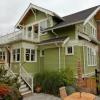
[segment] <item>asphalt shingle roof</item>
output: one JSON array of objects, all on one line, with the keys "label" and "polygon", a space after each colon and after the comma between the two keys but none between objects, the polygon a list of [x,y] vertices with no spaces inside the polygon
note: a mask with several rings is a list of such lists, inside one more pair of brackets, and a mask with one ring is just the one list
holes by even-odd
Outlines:
[{"label": "asphalt shingle roof", "polygon": [[72,25],[79,22],[83,22],[90,14],[98,8],[98,6],[97,6],[90,8],[76,13],[66,16],[63,17],[63,19],[65,20],[56,25],[52,27],[45,30],[43,31],[49,31],[47,30],[55,29],[63,27]]}]

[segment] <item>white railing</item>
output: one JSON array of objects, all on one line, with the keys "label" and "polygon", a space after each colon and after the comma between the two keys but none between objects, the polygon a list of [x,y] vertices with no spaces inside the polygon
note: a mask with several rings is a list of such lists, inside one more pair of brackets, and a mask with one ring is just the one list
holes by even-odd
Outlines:
[{"label": "white railing", "polygon": [[20,66],[20,74],[21,78],[25,81],[32,91],[33,93],[33,76],[26,71],[23,67],[24,66]]},{"label": "white railing", "polygon": [[23,30],[21,30],[10,34],[5,35],[0,37],[0,44],[4,44],[18,40],[22,40],[35,41],[37,42],[38,40],[38,35],[34,33],[33,32],[29,38],[28,33]]}]

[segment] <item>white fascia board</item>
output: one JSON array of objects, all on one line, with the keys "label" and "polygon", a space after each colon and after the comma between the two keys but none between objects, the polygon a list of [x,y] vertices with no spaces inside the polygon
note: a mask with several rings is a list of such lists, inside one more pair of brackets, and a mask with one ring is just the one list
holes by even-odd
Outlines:
[{"label": "white fascia board", "polygon": [[87,17],[83,24],[84,26],[93,16],[97,15],[96,14],[100,9],[100,7],[98,7],[94,12]]},{"label": "white fascia board", "polygon": [[35,5],[31,3],[30,5],[32,6],[30,7],[38,10],[42,12],[46,12],[45,13],[50,15],[55,16],[54,12],[48,10],[41,7]]},{"label": "white fascia board", "polygon": [[48,10],[41,7],[39,7],[31,3],[30,4],[27,9],[26,9],[24,13],[21,17],[18,22],[15,26],[16,28],[22,20],[31,8],[33,8],[45,13],[50,15],[53,16],[58,15],[53,12]]},{"label": "white fascia board", "polygon": [[30,4],[21,17],[15,26],[16,28],[22,20],[30,9],[31,8],[31,4]]}]

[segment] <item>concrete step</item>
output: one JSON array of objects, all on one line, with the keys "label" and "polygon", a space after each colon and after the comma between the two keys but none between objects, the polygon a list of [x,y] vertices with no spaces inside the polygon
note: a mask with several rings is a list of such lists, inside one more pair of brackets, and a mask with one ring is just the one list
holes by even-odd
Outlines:
[{"label": "concrete step", "polygon": [[31,90],[21,93],[22,96],[26,96],[32,93],[32,91]]},{"label": "concrete step", "polygon": [[20,89],[28,87],[26,86],[28,85],[24,84],[20,86]]},{"label": "concrete step", "polygon": [[19,84],[24,85],[26,83],[23,81]]},{"label": "concrete step", "polygon": [[27,86],[26,88],[22,88],[18,90],[22,93],[30,90],[29,89]]}]

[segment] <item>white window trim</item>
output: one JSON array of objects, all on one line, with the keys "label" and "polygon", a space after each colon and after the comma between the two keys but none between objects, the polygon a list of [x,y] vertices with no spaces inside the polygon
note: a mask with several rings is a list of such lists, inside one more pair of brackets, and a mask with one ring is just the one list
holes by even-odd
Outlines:
[{"label": "white window trim", "polygon": [[[32,63],[33,62],[37,62],[37,49],[33,48],[24,48],[24,62]],[[33,61],[31,61],[31,57],[30,55],[30,60],[28,62],[26,59],[26,49],[35,50],[35,60]]]},{"label": "white window trim", "polygon": [[[2,59],[5,63],[6,59],[6,54],[5,50],[4,50],[0,51],[1,53],[2,51]],[[5,59],[3,59],[3,51],[4,53]]]},{"label": "white window trim", "polygon": [[32,26],[32,32],[34,30],[33,27],[35,24],[38,24],[38,30],[39,28],[38,33],[38,39],[39,37],[39,36],[46,35],[48,33],[46,32],[43,34],[41,34],[40,29],[40,23],[44,21],[48,20],[48,18],[44,18],[46,19],[43,19],[39,21],[37,21],[33,23],[26,25],[25,24],[26,30],[26,32],[28,32],[27,29],[29,26]]},{"label": "white window trim", "polygon": [[40,50],[40,57],[44,57],[44,55],[42,55],[42,51],[43,51],[45,50]]},{"label": "white window trim", "polygon": [[[11,62],[14,63],[14,62],[17,63],[21,62],[21,48],[13,48],[11,51]],[[13,59],[13,50],[15,49],[20,49],[20,60],[18,62],[15,57],[15,62]]]},{"label": "white window trim", "polygon": [[[87,65],[92,67],[93,65],[94,67],[97,66],[97,62],[95,57],[95,64],[93,64],[94,61],[92,63],[92,64],[89,64],[89,62],[91,62],[91,59],[89,59],[90,61],[88,61],[88,53],[88,49],[90,49],[94,51],[95,51],[96,54],[96,50],[94,48],[88,47],[87,48]],[[92,55],[95,56],[97,55]]]},{"label": "white window trim", "polygon": [[[66,55],[74,55],[74,46],[67,46],[66,45],[65,50]],[[68,53],[68,47],[72,47],[72,53]]]}]

